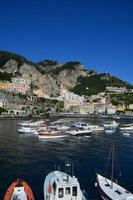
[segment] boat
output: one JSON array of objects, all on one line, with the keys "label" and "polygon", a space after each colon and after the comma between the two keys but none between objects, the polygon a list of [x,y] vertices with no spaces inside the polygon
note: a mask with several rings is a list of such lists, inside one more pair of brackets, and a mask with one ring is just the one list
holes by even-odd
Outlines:
[{"label": "boat", "polygon": [[59,200],[57,199],[66,200],[86,200],[86,199],[80,187],[80,185],[77,178],[76,177],[72,175],[72,176],[65,172],[54,170],[56,171],[53,171],[46,176],[44,183],[44,200]]},{"label": "boat", "polygon": [[133,194],[131,193],[114,181],[114,176],[113,178],[114,174],[114,145],[112,148],[112,167],[111,171],[112,171],[111,175],[111,179],[109,179],[99,174],[96,174],[96,185],[98,188],[100,193],[103,200],[133,200]]},{"label": "boat", "polygon": [[66,132],[73,136],[90,136],[92,132],[91,130],[87,130],[81,127],[82,128],[78,127],[80,128],[75,128],[68,131]]},{"label": "boat", "polygon": [[83,128],[87,130],[92,130],[90,131],[94,132],[97,131],[95,132],[100,131],[104,131],[104,127],[103,126],[90,124],[83,122],[78,122],[74,124],[73,123],[73,127],[79,128]]},{"label": "boat", "polygon": [[64,138],[68,137],[68,134],[60,131],[50,130],[46,130],[48,131],[39,132],[38,135],[39,139],[53,139]]},{"label": "boat", "polygon": [[110,128],[111,127],[117,129],[119,127],[119,123],[115,121],[108,121],[103,124],[104,128]]},{"label": "boat", "polygon": [[32,191],[30,187],[24,180],[18,179],[12,183],[7,190],[5,195],[4,200],[33,200],[35,199]]},{"label": "boat", "polygon": [[124,124],[123,126],[119,127],[120,132],[121,131],[125,131],[132,132],[133,130],[133,124]]},{"label": "boat", "polygon": [[18,133],[25,134],[35,134],[36,133],[36,129],[35,128],[27,127],[22,126],[22,127],[18,129]]},{"label": "boat", "polygon": [[104,129],[105,133],[110,134],[115,133],[116,129],[117,128],[109,127]]},{"label": "boat", "polygon": [[126,133],[123,133],[124,136],[130,136],[130,133],[124,132]]},{"label": "boat", "polygon": [[25,127],[37,127],[44,126],[45,125],[45,121],[43,120],[33,121],[29,120],[31,121],[23,121],[18,124]]}]

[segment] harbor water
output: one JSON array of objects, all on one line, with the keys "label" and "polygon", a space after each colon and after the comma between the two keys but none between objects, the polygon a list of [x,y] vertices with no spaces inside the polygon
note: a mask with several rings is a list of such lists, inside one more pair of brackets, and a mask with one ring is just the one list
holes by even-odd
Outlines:
[{"label": "harbor water", "polygon": [[[66,160],[72,160],[74,164],[74,174],[78,179],[80,183],[82,189],[85,189],[88,194],[88,199],[93,200],[101,200],[97,189],[95,186],[95,175],[97,171],[104,174],[106,167],[107,159],[111,144],[115,144],[117,151],[117,156],[119,165],[120,173],[118,173],[117,179],[120,185],[121,185],[133,193],[133,133],[130,135],[124,135],[118,131],[112,134],[107,134],[103,132],[96,133],[89,137],[70,137],[63,139],[58,139],[49,141],[43,140],[39,140],[38,137],[29,135],[22,135],[17,133],[18,126],[19,120],[1,120],[0,123],[0,200],[2,200],[6,191],[8,187],[15,179],[20,178],[24,179],[31,187],[35,196],[35,200],[43,200],[43,185],[45,178],[47,174],[55,169],[55,165],[59,165],[61,170],[63,170],[63,165],[62,163]],[[94,123],[98,123],[98,121],[93,121]]]}]

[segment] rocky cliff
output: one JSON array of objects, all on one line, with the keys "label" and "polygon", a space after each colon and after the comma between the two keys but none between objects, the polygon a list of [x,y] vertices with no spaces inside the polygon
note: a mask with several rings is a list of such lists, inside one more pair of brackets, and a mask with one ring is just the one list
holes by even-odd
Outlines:
[{"label": "rocky cliff", "polygon": [[55,96],[59,95],[60,91],[61,88],[70,89],[77,85],[77,78],[80,76],[87,76],[88,74],[83,69],[83,65],[79,62],[74,62],[60,63],[56,61],[46,60],[42,61],[38,63],[34,63],[21,56],[8,52],[0,51],[0,72],[5,73],[12,75],[12,77],[22,77],[22,78],[30,80],[32,88],[33,89],[40,89],[40,88],[47,94],[51,96]]}]

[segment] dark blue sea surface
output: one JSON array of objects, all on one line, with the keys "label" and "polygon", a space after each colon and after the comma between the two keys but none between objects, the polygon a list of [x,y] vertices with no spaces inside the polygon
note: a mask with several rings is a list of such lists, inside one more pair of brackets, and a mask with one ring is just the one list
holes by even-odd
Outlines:
[{"label": "dark blue sea surface", "polygon": [[[82,137],[82,138],[69,137],[65,139],[61,139],[49,141],[40,140],[34,136],[19,135],[17,132],[19,120],[1,120],[0,123],[0,200],[2,200],[7,189],[10,184],[17,178],[21,178],[28,182],[32,189],[36,200],[43,200],[43,185],[46,175],[54,169],[55,164],[63,165],[64,160],[72,160],[74,164],[74,174],[78,179],[80,183],[82,189],[85,189],[87,191],[89,199],[94,200],[101,200],[97,188],[95,188],[95,175],[96,171],[100,171],[102,174],[105,172],[108,154],[112,143],[115,144],[117,151],[117,157],[119,162],[118,168],[120,169],[117,178],[119,183],[133,193],[133,133],[129,136],[125,136],[118,131],[112,135],[101,132],[92,135],[91,137],[87,138]],[[94,123],[98,123],[95,120]]]}]

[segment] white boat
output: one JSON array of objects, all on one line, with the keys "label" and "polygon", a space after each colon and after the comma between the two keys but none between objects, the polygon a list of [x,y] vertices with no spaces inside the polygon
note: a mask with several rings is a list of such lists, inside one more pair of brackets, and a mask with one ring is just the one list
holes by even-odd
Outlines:
[{"label": "white boat", "polygon": [[116,129],[117,128],[109,127],[104,129],[105,133],[106,133],[110,134],[115,133]]},{"label": "white boat", "polygon": [[36,133],[36,129],[35,128],[27,127],[23,127],[22,125],[22,127],[18,129],[18,133],[32,134],[35,134]]},{"label": "white boat", "polygon": [[97,185],[102,198],[105,200],[133,200],[133,194],[128,191],[127,190],[116,183],[114,181],[114,176],[113,178],[114,172],[114,144],[112,147],[112,162],[111,167],[112,165],[111,174],[111,179],[109,179],[99,174],[96,175],[97,178],[96,179],[97,183],[96,181],[96,187]]},{"label": "white boat", "polygon": [[105,200],[133,200],[133,194],[128,191],[124,188],[117,184],[106,178],[98,174],[97,175],[97,180],[99,191],[101,195],[101,197]]},{"label": "white boat", "polygon": [[74,124],[73,123],[73,127],[79,128],[83,128],[87,130],[92,130],[90,131],[94,132],[97,131],[95,132],[100,131],[104,131],[104,127],[103,126],[90,124],[83,122],[78,122]]},{"label": "white boat", "polygon": [[45,125],[45,121],[43,120],[40,120],[36,121],[23,121],[19,123],[19,125],[27,127],[27,126],[30,127],[37,127],[44,126]]},{"label": "white boat", "polygon": [[125,131],[132,132],[133,130],[133,124],[126,124],[120,127],[119,128],[120,131]]},{"label": "white boat", "polygon": [[66,200],[86,200],[84,196],[82,191],[81,191],[79,183],[77,178],[74,177],[76,176],[71,176],[66,173],[59,171],[54,171],[52,172],[46,176],[44,184],[44,200],[59,200],[57,199]]},{"label": "white boat", "polygon": [[68,137],[68,134],[66,133],[64,133],[60,131],[46,130],[48,131],[40,132],[38,134],[39,139],[53,139],[64,138]]},{"label": "white boat", "polygon": [[130,136],[130,133],[123,133],[124,136]]},{"label": "white boat", "polygon": [[115,128],[115,129],[119,127],[119,123],[115,121],[108,121],[103,124],[104,128],[111,128],[109,127]]},{"label": "white boat", "polygon": [[73,136],[90,136],[92,132],[91,130],[87,130],[83,128],[74,128],[76,129],[72,129],[66,132]]}]

